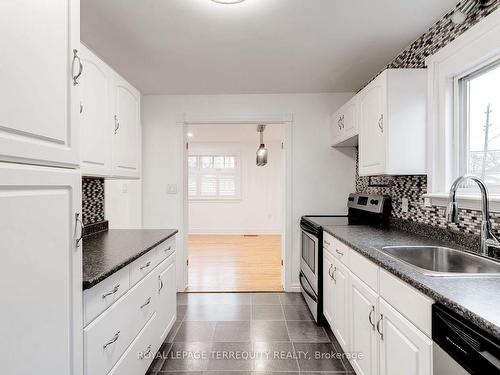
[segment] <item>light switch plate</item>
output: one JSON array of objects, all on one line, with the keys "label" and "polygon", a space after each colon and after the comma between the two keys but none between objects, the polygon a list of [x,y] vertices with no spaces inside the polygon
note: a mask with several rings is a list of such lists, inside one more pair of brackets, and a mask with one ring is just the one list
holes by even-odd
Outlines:
[{"label": "light switch plate", "polygon": [[167,187],[167,194],[177,194],[177,185],[175,184],[168,184]]}]

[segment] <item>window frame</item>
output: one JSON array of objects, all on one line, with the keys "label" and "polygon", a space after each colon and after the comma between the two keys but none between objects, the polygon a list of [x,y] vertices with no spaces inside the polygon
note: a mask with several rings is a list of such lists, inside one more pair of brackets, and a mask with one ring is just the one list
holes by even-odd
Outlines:
[{"label": "window frame", "polygon": [[[428,110],[427,133],[427,148],[428,190],[424,197],[424,206],[446,206],[449,198],[449,189],[452,183],[460,174],[460,123],[461,111],[459,89],[459,80],[472,73],[500,61],[500,9],[485,18],[431,56],[426,59],[426,64],[428,68]],[[460,189],[457,195],[459,207],[470,209],[480,209],[480,192],[466,192],[467,189]],[[496,212],[500,212],[500,193],[490,192],[490,210]]]},{"label": "window frame", "polygon": [[[239,153],[233,152],[226,152],[207,152],[187,155],[188,160],[187,162],[188,166],[187,170],[188,176],[188,193],[187,195],[188,201],[195,202],[238,202],[242,200],[241,187],[241,161]],[[234,157],[234,168],[202,168],[200,159],[204,157]],[[235,187],[235,196],[221,196],[219,189],[219,177],[225,175],[234,175]],[[206,175],[216,175],[216,192],[215,196],[201,196],[201,177]],[[195,173],[197,186],[197,194],[194,196],[189,194],[189,188],[190,176]],[[193,168],[189,167],[189,158],[193,157],[197,159],[197,167]],[[192,172],[194,168],[196,172]]]}]

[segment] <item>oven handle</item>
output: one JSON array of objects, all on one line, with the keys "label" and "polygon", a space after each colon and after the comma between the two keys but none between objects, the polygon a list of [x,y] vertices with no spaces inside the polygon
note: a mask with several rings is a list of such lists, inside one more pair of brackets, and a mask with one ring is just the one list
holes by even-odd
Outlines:
[{"label": "oven handle", "polygon": [[301,229],[302,231],[307,233],[317,238],[318,236],[318,234],[313,232],[308,228],[302,224],[300,224]]},{"label": "oven handle", "polygon": [[305,278],[304,274],[301,272],[300,271],[299,278],[300,284],[305,293],[316,303],[317,303],[317,299],[316,296],[307,289],[302,279]]}]

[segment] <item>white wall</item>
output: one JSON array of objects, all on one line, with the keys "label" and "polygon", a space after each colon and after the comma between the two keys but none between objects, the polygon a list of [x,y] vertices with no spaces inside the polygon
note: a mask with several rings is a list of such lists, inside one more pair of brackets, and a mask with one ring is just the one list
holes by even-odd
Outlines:
[{"label": "white wall", "polygon": [[240,181],[241,196],[239,200],[233,202],[215,201],[205,201],[189,200],[189,233],[220,234],[278,234],[282,232],[283,189],[282,152],[280,142],[265,142],[269,152],[268,164],[263,167],[257,167],[255,161],[255,155],[258,145],[256,132],[255,140],[251,142],[228,142],[220,143],[190,142],[189,155],[216,155],[233,154],[235,150],[239,154],[241,170]]},{"label": "white wall", "polygon": [[109,222],[110,229],[138,229],[142,228],[142,180],[105,180],[105,212],[106,218]]},{"label": "white wall", "polygon": [[143,224],[145,228],[176,228],[180,226],[181,209],[177,195],[167,194],[167,184],[178,184],[178,167],[184,145],[178,143],[176,122],[181,114],[204,116],[226,115],[231,116],[256,115],[293,114],[293,155],[292,159],[293,197],[293,224],[295,229],[293,234],[292,263],[293,286],[298,287],[298,275],[300,260],[300,239],[299,220],[302,215],[311,213],[324,214],[339,214],[346,213],[346,201],[348,193],[354,191],[355,154],[353,149],[331,149],[330,144],[329,115],[347,101],[354,94],[348,93],[336,93],[332,94],[286,94],[264,95],[170,95],[144,96],[142,102],[143,152]]}]

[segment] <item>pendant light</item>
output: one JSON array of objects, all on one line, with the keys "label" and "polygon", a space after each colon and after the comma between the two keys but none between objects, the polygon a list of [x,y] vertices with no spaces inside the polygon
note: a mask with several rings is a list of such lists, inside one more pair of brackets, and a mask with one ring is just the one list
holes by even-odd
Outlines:
[{"label": "pendant light", "polygon": [[265,129],[266,125],[257,125],[257,130],[260,134],[260,145],[256,153],[256,165],[259,166],[264,166],[267,164],[268,150],[265,146],[263,139],[263,133]]}]

